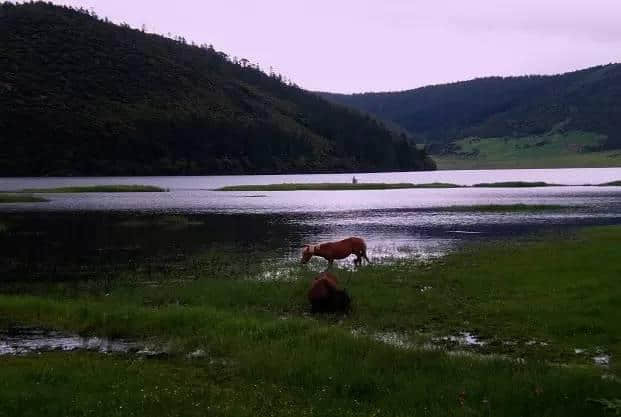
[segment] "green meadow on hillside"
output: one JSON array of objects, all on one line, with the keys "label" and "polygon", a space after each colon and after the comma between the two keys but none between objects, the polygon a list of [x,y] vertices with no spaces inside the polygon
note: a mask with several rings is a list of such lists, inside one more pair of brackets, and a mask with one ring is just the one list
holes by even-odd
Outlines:
[{"label": "green meadow on hillside", "polygon": [[556,134],[515,138],[467,138],[455,142],[455,146],[449,151],[433,155],[440,169],[473,169],[550,168],[573,167],[602,167],[621,166],[621,150],[596,151],[606,138],[602,135],[582,132],[571,132],[566,134]]}]

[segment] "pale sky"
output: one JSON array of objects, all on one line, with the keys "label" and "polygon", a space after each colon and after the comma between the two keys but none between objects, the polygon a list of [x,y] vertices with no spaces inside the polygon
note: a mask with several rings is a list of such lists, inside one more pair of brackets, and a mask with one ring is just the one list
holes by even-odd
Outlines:
[{"label": "pale sky", "polygon": [[68,4],[91,9],[117,23],[126,22],[137,29],[144,24],[149,32],[179,35],[198,44],[206,43],[233,56],[244,57],[264,68],[272,67],[306,89],[348,93],[355,92],[404,90],[427,85],[493,75],[554,74],[621,60],[621,0],[298,0],[56,0],[57,4]]}]

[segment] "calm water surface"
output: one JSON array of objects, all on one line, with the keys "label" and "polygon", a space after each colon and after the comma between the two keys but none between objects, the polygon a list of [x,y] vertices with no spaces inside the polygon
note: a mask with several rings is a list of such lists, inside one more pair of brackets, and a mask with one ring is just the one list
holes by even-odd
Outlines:
[{"label": "calm water surface", "polygon": [[[561,187],[527,188],[406,189],[400,190],[241,192],[220,192],[212,190],[227,185],[289,183],[349,182],[353,174],[320,174],[316,175],[272,175],[250,176],[50,178],[0,178],[0,190],[103,184],[133,184],[154,185],[170,189],[168,193],[110,193],[46,194],[48,203],[0,204],[0,216],[28,212],[35,216],[39,213],[119,213],[139,215],[171,214],[192,216],[196,224],[219,233],[200,232],[205,240],[243,246],[251,241],[266,239],[287,259],[296,257],[300,243],[313,243],[355,235],[364,236],[369,243],[371,253],[376,257],[410,256],[425,257],[441,255],[467,241],[500,237],[585,225],[621,223],[621,187],[590,187],[577,185]],[[541,181],[557,184],[598,184],[621,179],[621,168],[597,169],[497,170],[417,172],[405,173],[355,173],[360,182],[408,182],[417,183],[444,182],[467,185],[485,182],[514,181]],[[474,211],[452,211],[446,207],[456,206],[512,203],[565,205],[567,210],[524,213],[478,213]],[[227,235],[226,230],[234,230],[234,239]],[[85,231],[85,236],[98,237]]]},{"label": "calm water surface", "polygon": [[254,184],[294,183],[349,182],[354,174],[360,182],[401,182],[422,183],[441,182],[465,185],[487,182],[516,181],[543,181],[548,183],[568,185],[600,184],[621,179],[621,168],[569,168],[567,169],[524,169],[502,170],[459,170],[412,172],[364,173],[346,174],[319,174],[208,176],[136,177],[92,177],[0,178],[0,190],[19,190],[25,188],[39,188],[78,185],[111,184],[131,184],[154,185],[176,190],[212,189],[230,185]]}]

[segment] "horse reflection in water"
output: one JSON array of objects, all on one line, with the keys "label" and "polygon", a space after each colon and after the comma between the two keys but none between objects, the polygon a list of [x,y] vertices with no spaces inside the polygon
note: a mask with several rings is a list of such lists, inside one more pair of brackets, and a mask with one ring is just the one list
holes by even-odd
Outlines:
[{"label": "horse reflection in water", "polygon": [[362,259],[366,259],[367,263],[371,263],[368,258],[366,252],[367,247],[365,242],[363,239],[356,237],[351,237],[340,241],[324,243],[317,245],[305,245],[303,248],[301,263],[305,264],[314,256],[322,257],[328,261],[328,268],[330,268],[335,260],[345,259],[351,255],[355,255],[354,265],[359,267],[362,263]]}]

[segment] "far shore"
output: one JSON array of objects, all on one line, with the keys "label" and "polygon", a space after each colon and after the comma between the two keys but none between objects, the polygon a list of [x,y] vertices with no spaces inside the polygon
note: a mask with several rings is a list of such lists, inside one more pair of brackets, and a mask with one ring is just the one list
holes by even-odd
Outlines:
[{"label": "far shore", "polygon": [[[418,184],[410,183],[292,183],[244,185],[235,185],[218,188],[212,191],[311,191],[364,190],[383,190],[406,189],[450,188],[524,188],[541,187],[564,186],[570,186],[572,185],[554,184],[543,182],[510,181],[508,182],[480,183],[469,186],[438,182]],[[621,181],[614,181],[606,183],[593,185],[589,184],[576,184],[576,186],[621,186]]]},{"label": "far shore", "polygon": [[35,188],[22,190],[22,192],[29,193],[77,193],[100,192],[167,192],[168,190],[157,186],[141,185],[93,185],[91,186],[75,186],[52,188]]},{"label": "far shore", "polygon": [[0,203],[26,203],[45,202],[50,201],[41,197],[26,194],[0,193]]}]

